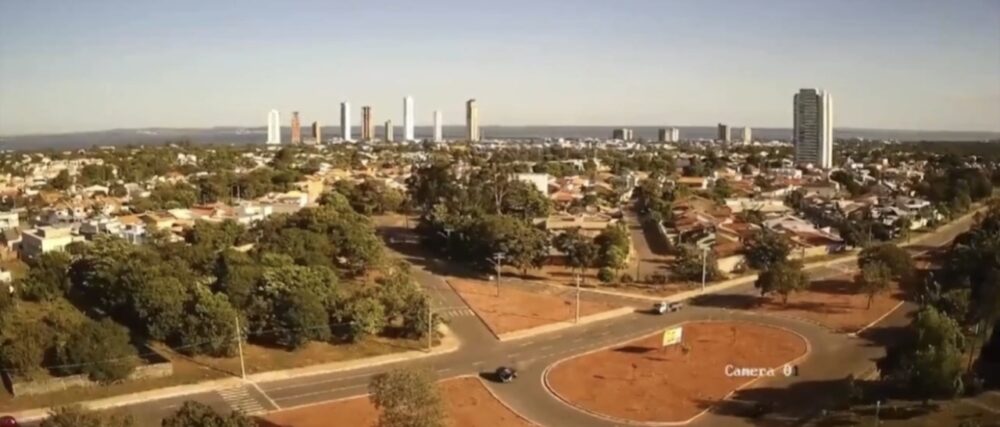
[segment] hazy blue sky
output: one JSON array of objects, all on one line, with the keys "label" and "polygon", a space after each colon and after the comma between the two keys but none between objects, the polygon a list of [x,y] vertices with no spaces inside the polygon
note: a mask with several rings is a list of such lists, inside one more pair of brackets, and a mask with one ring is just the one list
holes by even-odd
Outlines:
[{"label": "hazy blue sky", "polygon": [[268,109],[278,108],[286,125],[292,110],[300,110],[305,122],[337,123],[340,100],[351,101],[355,123],[360,122],[360,105],[373,105],[376,121],[402,122],[402,96],[413,95],[418,125],[430,124],[433,109],[442,109],[446,124],[462,124],[466,98],[478,97],[483,125],[712,125],[719,122],[760,127],[790,127],[792,94],[802,87],[819,87],[834,93],[836,126],[911,129],[1000,130],[1000,0],[752,0],[378,1],[201,1],[0,0],[0,134],[138,127],[264,126]]}]

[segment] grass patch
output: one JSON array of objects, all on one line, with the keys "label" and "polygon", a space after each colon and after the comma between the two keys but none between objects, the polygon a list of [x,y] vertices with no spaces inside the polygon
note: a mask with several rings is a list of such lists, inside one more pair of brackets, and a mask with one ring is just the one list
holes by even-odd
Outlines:
[{"label": "grass patch", "polygon": [[17,258],[12,260],[4,261],[0,261],[0,268],[10,271],[13,279],[23,278],[26,275],[29,268],[27,264]]}]

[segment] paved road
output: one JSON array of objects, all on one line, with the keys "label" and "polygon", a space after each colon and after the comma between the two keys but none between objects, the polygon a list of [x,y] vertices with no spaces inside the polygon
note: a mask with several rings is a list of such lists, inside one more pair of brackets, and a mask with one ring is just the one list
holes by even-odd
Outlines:
[{"label": "paved road", "polygon": [[[530,419],[547,426],[611,426],[615,423],[592,417],[562,403],[546,391],[541,380],[544,369],[557,360],[587,351],[645,336],[682,321],[711,319],[728,320],[746,320],[788,328],[805,336],[812,347],[811,355],[800,364],[800,377],[765,379],[752,390],[736,393],[735,401],[779,401],[778,414],[769,421],[783,424],[781,417],[797,418],[808,415],[823,403],[821,390],[848,373],[864,371],[883,351],[879,330],[884,331],[906,324],[908,307],[893,313],[868,335],[857,338],[833,333],[822,327],[788,318],[716,308],[689,307],[682,311],[661,316],[638,313],[514,341],[499,343],[477,317],[470,315],[463,302],[434,271],[442,266],[439,262],[413,268],[414,277],[431,293],[434,308],[449,317],[449,325],[462,344],[458,351],[415,361],[293,379],[246,384],[235,388],[147,402],[127,407],[143,425],[156,426],[160,418],[174,410],[185,400],[199,400],[220,409],[229,407],[253,412],[284,409],[366,394],[367,384],[371,376],[396,366],[417,364],[430,367],[442,378],[468,374],[485,374],[502,365],[512,365],[519,368],[521,374],[518,380],[509,384],[487,383],[489,387],[509,406]],[[695,421],[694,426],[752,425],[748,419],[735,416],[724,406]],[[938,236],[921,243],[926,246],[935,246],[949,241],[970,223],[966,221],[942,229]],[[814,279],[843,273],[844,266],[814,269],[810,274]],[[734,295],[753,294],[752,284],[726,291]]]}]

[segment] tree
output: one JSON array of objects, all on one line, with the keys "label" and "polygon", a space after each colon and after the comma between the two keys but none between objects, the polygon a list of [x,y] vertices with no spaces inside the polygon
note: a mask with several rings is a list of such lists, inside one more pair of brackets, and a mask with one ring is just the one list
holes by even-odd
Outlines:
[{"label": "tree", "polygon": [[404,368],[394,370],[374,376],[369,384],[370,400],[379,412],[379,427],[439,427],[444,425],[444,414],[441,400],[436,388],[433,374],[426,370]]},{"label": "tree", "polygon": [[15,286],[26,299],[37,301],[51,300],[66,295],[71,285],[69,280],[68,271],[72,260],[67,252],[55,251],[42,254],[36,259],[29,262],[30,267],[26,276]]},{"label": "tree", "polygon": [[915,268],[913,260],[909,252],[891,243],[885,243],[868,247],[862,250],[858,257],[858,267],[863,270],[866,265],[878,262],[882,264],[889,269],[891,276],[899,278],[908,278],[915,274]]},{"label": "tree", "polygon": [[94,413],[77,406],[65,406],[53,409],[47,418],[40,423],[40,427],[131,427],[135,425],[134,419],[128,415],[105,415]]},{"label": "tree", "polygon": [[786,260],[791,251],[791,247],[788,238],[782,234],[773,231],[768,229],[761,229],[750,235],[744,242],[744,253],[748,265],[754,269],[765,270],[775,263]]},{"label": "tree", "polygon": [[674,277],[680,280],[700,282],[703,276],[703,272],[706,281],[715,281],[722,277],[722,273],[718,270],[718,262],[714,251],[710,250],[705,251],[692,245],[681,245],[678,249],[678,254],[671,269]]},{"label": "tree", "polygon": [[216,294],[204,287],[199,286],[194,288],[192,295],[186,303],[185,310],[187,314],[184,318],[180,330],[176,331],[175,343],[180,352],[187,354],[204,354],[216,357],[227,357],[235,355],[237,334],[234,322],[237,317],[237,312],[224,295]]},{"label": "tree", "polygon": [[86,374],[91,380],[103,383],[111,383],[125,379],[132,373],[138,362],[137,352],[130,342],[128,330],[108,318],[98,321],[88,320],[71,335],[65,344],[56,348],[56,357],[64,374]]},{"label": "tree", "polygon": [[257,423],[252,419],[238,412],[234,411],[224,416],[218,413],[211,407],[205,404],[195,401],[185,401],[177,411],[162,420],[161,427],[256,427]]},{"label": "tree", "polygon": [[887,379],[922,397],[953,397],[962,390],[961,378],[962,370],[961,354],[965,343],[957,322],[941,313],[933,307],[928,306],[921,309],[907,330],[904,343],[889,348],[885,357],[877,362],[879,369]]},{"label": "tree", "polygon": [[267,265],[253,296],[248,314],[251,334],[258,339],[292,349],[297,348],[312,340],[325,341],[331,337],[328,306],[332,305],[337,281],[336,275],[328,268],[320,266],[309,267],[294,265],[287,256],[265,256],[264,263]]},{"label": "tree", "polygon": [[592,266],[598,254],[598,247],[593,241],[580,234],[577,230],[572,230],[557,236],[554,241],[554,246],[566,255],[567,263],[572,267],[580,270],[584,274],[586,269]]},{"label": "tree", "polygon": [[65,191],[73,184],[73,180],[68,171],[64,169],[48,182],[49,186],[56,190]]},{"label": "tree", "polygon": [[373,295],[356,295],[353,299],[348,302],[345,314],[343,320],[349,321],[350,339],[355,341],[367,336],[380,334],[387,324],[386,320],[387,316],[385,307],[379,299]]},{"label": "tree", "polygon": [[787,304],[789,295],[794,292],[804,289],[808,286],[809,281],[808,277],[802,269],[802,265],[800,261],[781,261],[772,264],[765,270],[761,272],[755,282],[755,287],[759,289],[762,297],[772,292],[782,295],[783,300],[783,304]]},{"label": "tree", "polygon": [[882,292],[888,288],[891,280],[891,270],[886,264],[880,261],[874,261],[863,265],[860,274],[856,276],[856,283],[861,290],[868,294],[868,309],[870,309],[875,295]]}]

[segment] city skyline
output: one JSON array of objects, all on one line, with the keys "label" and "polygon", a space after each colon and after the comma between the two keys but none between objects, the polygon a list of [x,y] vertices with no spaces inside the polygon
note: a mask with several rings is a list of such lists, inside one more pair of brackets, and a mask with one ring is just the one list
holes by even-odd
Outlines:
[{"label": "city skyline", "polygon": [[[406,94],[454,119],[464,116],[462,102],[473,95],[491,107],[483,126],[588,125],[633,126],[662,124],[709,125],[720,121],[760,128],[788,126],[787,94],[802,87],[822,87],[838,95],[838,123],[850,128],[1000,131],[1000,1],[967,0],[952,4],[896,0],[827,2],[763,1],[764,5],[723,2],[580,2],[569,15],[561,2],[466,5],[444,0],[405,13],[378,5],[360,4],[345,8],[309,3],[234,5],[181,1],[162,4],[51,1],[1,3],[0,11],[0,135],[157,127],[255,126],[263,110],[319,112],[336,109],[331,99],[350,99],[397,116],[399,95]],[[465,33],[451,22],[477,22],[508,25],[508,34]],[[720,10],[756,24],[738,31],[716,16]],[[310,30],[296,31],[269,24],[274,15],[286,16]],[[626,32],[607,27],[607,23],[627,15],[639,30]],[[328,21],[334,14],[345,23],[336,27],[309,24]],[[431,115],[417,114],[414,125],[430,125]],[[427,24],[418,29],[403,29],[416,18]],[[662,25],[661,16],[672,16],[673,25]],[[324,122],[336,123],[336,117],[322,115]],[[350,88],[330,82],[351,82]]]}]

